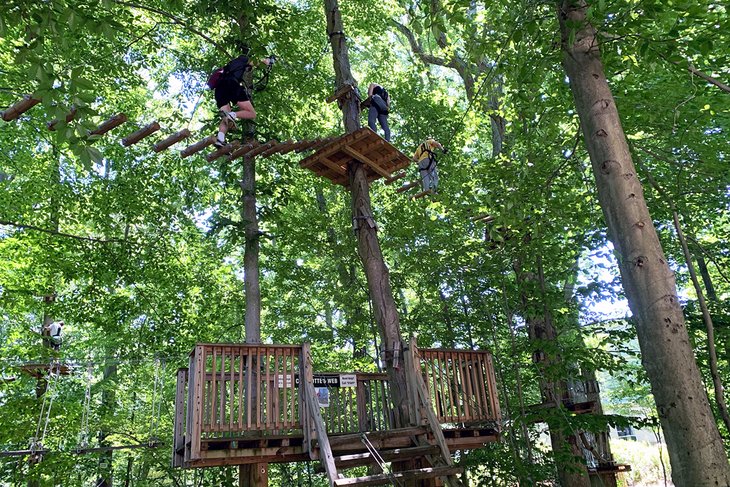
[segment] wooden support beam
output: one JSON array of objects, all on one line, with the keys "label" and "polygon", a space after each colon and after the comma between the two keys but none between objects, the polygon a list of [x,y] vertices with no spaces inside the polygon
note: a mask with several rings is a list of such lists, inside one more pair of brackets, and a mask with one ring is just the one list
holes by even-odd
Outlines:
[{"label": "wooden support beam", "polygon": [[214,143],[216,139],[215,135],[211,135],[198,142],[192,144],[188,146],[180,152],[181,157],[185,158],[197,153]]},{"label": "wooden support beam", "polygon": [[128,120],[126,115],[124,113],[120,113],[115,115],[100,125],[94,130],[89,132],[89,136],[100,136],[105,134],[111,130],[124,123]]},{"label": "wooden support beam", "polygon": [[232,152],[229,157],[229,161],[232,161],[247,154],[251,150],[259,146],[261,144],[257,140],[253,140],[248,143],[241,146]]},{"label": "wooden support beam", "polygon": [[349,146],[343,147],[343,151],[355,159],[367,165],[371,168],[377,173],[386,178],[390,177],[390,173],[381,167],[371,159],[358,151]]},{"label": "wooden support beam", "polygon": [[299,145],[302,141],[298,141],[292,143],[286,147],[281,150],[279,154],[284,155],[295,150]]},{"label": "wooden support beam", "polygon": [[425,196],[430,195],[434,195],[436,194],[434,190],[430,189],[423,191],[416,194],[412,196],[412,199],[419,199]]},{"label": "wooden support beam", "polygon": [[307,168],[317,163],[319,157],[327,157],[341,149],[345,146],[348,146],[368,136],[373,133],[369,128],[364,128],[354,132],[353,132],[342,137],[325,150],[311,155],[304,159],[300,163],[300,167]]},{"label": "wooden support beam", "polygon": [[365,100],[361,101],[360,106],[361,110],[363,110],[370,107],[372,99],[371,95],[370,97],[369,95]]},{"label": "wooden support beam", "polygon": [[245,157],[252,158],[267,150],[279,143],[274,138],[264,144],[262,144],[252,150],[245,155]]},{"label": "wooden support beam", "polygon": [[276,145],[261,153],[260,156],[263,158],[265,158],[275,154],[285,149],[288,145],[293,143],[292,139],[280,143]]},{"label": "wooden support beam", "polygon": [[160,130],[159,122],[155,121],[138,130],[133,133],[122,139],[122,145],[126,147],[138,143],[138,142],[159,130]]},{"label": "wooden support beam", "polygon": [[25,95],[22,100],[14,104],[4,111],[0,113],[1,118],[5,121],[11,121],[15,119],[37,104],[41,102],[41,99],[34,98],[29,95]]},{"label": "wooden support beam", "polygon": [[154,152],[158,153],[168,148],[174,144],[180,141],[185,139],[191,135],[190,131],[186,128],[170,136],[154,145]]},{"label": "wooden support beam", "polygon": [[240,147],[240,142],[237,140],[232,140],[231,142],[224,146],[207,155],[206,159],[209,163],[225,155],[230,154],[235,150]]},{"label": "wooden support beam", "polygon": [[385,184],[388,185],[392,184],[397,181],[406,177],[407,173],[404,171],[402,172],[394,175],[385,179]]},{"label": "wooden support beam", "polygon": [[397,189],[396,190],[397,193],[402,193],[412,188],[420,185],[420,181],[413,181],[404,185]]},{"label": "wooden support beam", "polygon": [[338,90],[333,94],[326,98],[326,103],[331,103],[349,94],[353,90],[353,86],[349,84],[345,84]]},{"label": "wooden support beam", "polygon": [[[70,111],[65,117],[65,122],[68,123],[70,122],[75,118],[77,111],[76,107],[72,107]],[[58,119],[54,119],[46,124],[49,131],[55,131],[57,125],[59,121]]]},{"label": "wooden support beam", "polygon": [[322,157],[321,159],[320,157],[320,162],[338,174],[342,176],[346,175],[346,170],[326,157]]}]

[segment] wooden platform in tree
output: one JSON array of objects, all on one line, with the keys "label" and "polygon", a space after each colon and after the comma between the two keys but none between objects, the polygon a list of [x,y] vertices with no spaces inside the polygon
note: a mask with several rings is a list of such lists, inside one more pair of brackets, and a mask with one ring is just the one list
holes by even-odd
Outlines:
[{"label": "wooden platform in tree", "polygon": [[345,186],[349,184],[347,173],[347,166],[351,161],[356,160],[364,164],[368,180],[372,181],[380,178],[390,178],[393,173],[407,167],[412,160],[370,129],[365,127],[336,139],[318,148],[315,153],[307,157],[300,162],[300,166],[311,170],[316,174],[330,180],[334,183]]}]

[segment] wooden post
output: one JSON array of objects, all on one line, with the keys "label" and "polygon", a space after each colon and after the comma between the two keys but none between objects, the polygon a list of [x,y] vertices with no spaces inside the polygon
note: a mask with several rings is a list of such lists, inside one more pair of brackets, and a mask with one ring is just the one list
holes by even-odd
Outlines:
[{"label": "wooden post", "polygon": [[154,133],[160,129],[160,126],[158,122],[155,121],[138,130],[133,133],[122,139],[122,145],[126,147],[137,143],[146,137]]},{"label": "wooden post", "polygon": [[177,142],[183,140],[191,135],[190,131],[186,128],[170,136],[154,145],[154,152],[158,153],[168,148]]},{"label": "wooden post", "polygon": [[30,95],[25,95],[22,100],[11,106],[6,110],[0,113],[1,118],[5,121],[11,121],[19,116],[37,104],[41,102],[41,100],[36,98],[31,97]]},{"label": "wooden post", "polygon": [[127,121],[127,117],[124,113],[120,113],[115,115],[100,125],[94,130],[89,132],[89,136],[100,136],[105,134],[111,130]]},{"label": "wooden post", "polygon": [[264,487],[268,486],[268,464],[264,463],[241,465],[239,467],[239,487]]}]

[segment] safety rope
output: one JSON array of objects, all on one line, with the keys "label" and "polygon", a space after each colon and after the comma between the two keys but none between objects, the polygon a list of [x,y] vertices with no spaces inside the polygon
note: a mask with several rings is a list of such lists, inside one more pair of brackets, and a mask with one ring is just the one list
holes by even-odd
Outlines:
[{"label": "safety rope", "polygon": [[362,432],[361,436],[361,440],[372,457],[376,462],[381,469],[388,477],[392,484],[396,486],[404,485],[393,475],[391,468],[387,466],[385,461],[375,447],[370,441],[366,434]]},{"label": "safety rope", "polygon": [[91,364],[87,364],[87,369],[86,384],[84,400],[82,410],[82,414],[79,438],[79,448],[87,448],[89,443],[89,418],[91,394],[91,384],[93,376],[93,369]]},{"label": "safety rope", "polygon": [[[49,364],[48,380],[46,390],[44,394],[35,434],[31,441],[31,445],[30,449],[33,454],[39,449],[41,449],[44,441],[50,419],[50,413],[55,395],[56,384],[60,375],[59,370],[60,366],[54,357]],[[45,415],[45,421],[43,420]]]}]

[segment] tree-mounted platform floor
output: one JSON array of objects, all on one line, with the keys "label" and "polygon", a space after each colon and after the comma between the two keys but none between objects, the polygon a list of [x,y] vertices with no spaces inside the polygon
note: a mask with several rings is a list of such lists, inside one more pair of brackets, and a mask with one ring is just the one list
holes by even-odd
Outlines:
[{"label": "tree-mounted platform floor", "polygon": [[332,485],[379,485],[392,482],[394,472],[376,473],[365,478],[344,478],[341,471],[354,466],[369,465],[376,471],[386,462],[396,462],[399,478],[420,482],[440,478],[449,485],[459,485],[454,476],[461,469],[453,464],[451,453],[456,450],[475,449],[498,439],[500,415],[491,353],[485,351],[417,349],[414,341],[404,354],[403,366],[407,372],[411,416],[406,424],[395,416],[387,374],[378,373],[313,373],[308,345],[199,344],[191,354],[188,368],[179,370],[177,377],[173,466],[187,468],[319,460]]}]

